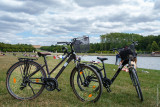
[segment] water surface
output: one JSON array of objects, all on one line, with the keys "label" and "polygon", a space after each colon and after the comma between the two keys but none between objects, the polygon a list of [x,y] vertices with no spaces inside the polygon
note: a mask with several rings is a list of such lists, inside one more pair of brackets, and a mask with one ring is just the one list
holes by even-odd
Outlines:
[{"label": "water surface", "polygon": [[[160,70],[160,57],[137,57],[137,66],[138,68],[142,68],[151,69]],[[99,61],[100,62],[97,58],[99,56],[83,56],[80,58],[84,61],[93,61],[91,60],[95,61]],[[109,59],[104,62],[110,64],[115,64],[116,57],[114,56],[102,56],[100,57],[105,57]]]}]

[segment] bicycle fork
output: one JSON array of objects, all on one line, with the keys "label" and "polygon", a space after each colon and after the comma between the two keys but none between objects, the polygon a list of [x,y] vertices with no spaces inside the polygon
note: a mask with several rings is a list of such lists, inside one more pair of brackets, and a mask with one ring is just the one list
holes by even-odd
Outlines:
[{"label": "bicycle fork", "polygon": [[[76,67],[78,72],[78,76],[80,80],[81,85],[84,85],[85,81],[85,76],[82,69],[84,69],[79,66],[81,66],[80,63],[81,59],[80,58],[77,60]],[[82,78],[83,77],[84,78],[84,82],[83,82]],[[80,76],[82,75],[82,77]],[[75,61],[76,63],[76,60]]]}]

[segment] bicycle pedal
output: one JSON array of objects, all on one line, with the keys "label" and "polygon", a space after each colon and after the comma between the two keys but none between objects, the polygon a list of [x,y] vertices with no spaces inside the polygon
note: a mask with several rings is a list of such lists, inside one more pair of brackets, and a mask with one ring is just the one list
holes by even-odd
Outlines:
[{"label": "bicycle pedal", "polygon": [[107,92],[109,92],[110,94],[111,90],[110,88],[109,88],[107,88]]}]

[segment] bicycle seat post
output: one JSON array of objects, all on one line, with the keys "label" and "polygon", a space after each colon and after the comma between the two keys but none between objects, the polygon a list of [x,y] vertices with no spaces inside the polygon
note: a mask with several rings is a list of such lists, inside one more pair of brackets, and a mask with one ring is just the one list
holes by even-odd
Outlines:
[{"label": "bicycle seat post", "polygon": [[108,77],[106,76],[106,72],[105,68],[104,61],[102,61],[104,72],[104,78]]},{"label": "bicycle seat post", "polygon": [[104,78],[106,78],[107,77],[105,69],[104,61],[107,60],[108,60],[108,58],[104,58],[98,57],[96,58],[98,59],[102,62],[104,71]]},{"label": "bicycle seat post", "polygon": [[48,76],[49,79],[50,77],[49,70],[46,58],[46,56],[43,56],[45,65],[46,67],[47,72]]}]

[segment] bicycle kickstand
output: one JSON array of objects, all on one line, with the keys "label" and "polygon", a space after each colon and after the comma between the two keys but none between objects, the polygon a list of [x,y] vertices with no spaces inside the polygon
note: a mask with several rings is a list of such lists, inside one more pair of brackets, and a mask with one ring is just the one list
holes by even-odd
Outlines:
[{"label": "bicycle kickstand", "polygon": [[58,92],[62,90],[61,89],[57,88],[56,88]]}]

